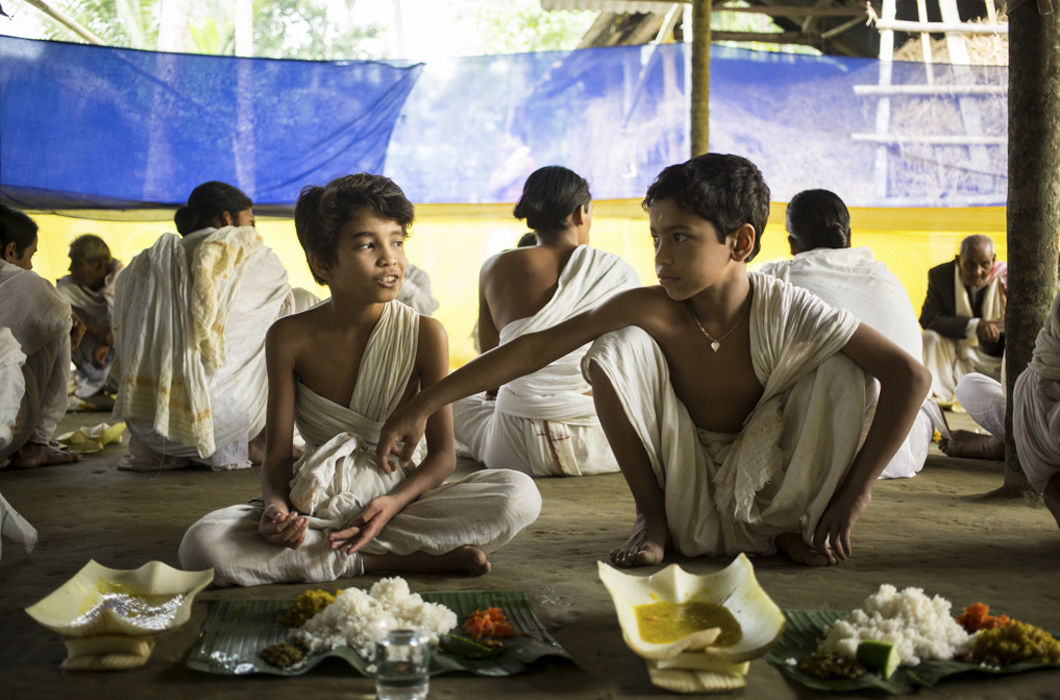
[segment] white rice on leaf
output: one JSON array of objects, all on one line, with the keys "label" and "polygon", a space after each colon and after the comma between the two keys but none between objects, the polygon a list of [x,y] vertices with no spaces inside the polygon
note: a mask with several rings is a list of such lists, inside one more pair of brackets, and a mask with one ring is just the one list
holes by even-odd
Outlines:
[{"label": "white rice on leaf", "polygon": [[925,659],[949,659],[969,651],[974,637],[965,631],[951,616],[951,602],[937,595],[929,599],[920,588],[910,587],[898,592],[893,585],[883,583],[878,591],[867,598],[862,605],[848,616],[827,628],[827,637],[818,648],[819,652],[855,658],[858,643],[863,640],[874,640],[893,644],[903,665],[916,665]]},{"label": "white rice on leaf", "polygon": [[355,588],[346,589],[330,604],[291,633],[291,638],[312,652],[326,651],[341,646],[350,646],[366,659],[372,660],[375,641],[389,629],[415,629],[427,634],[432,644],[437,642],[438,636],[454,628],[457,624],[456,613],[443,605],[424,601],[419,594],[411,593],[405,580],[398,577],[382,579],[374,584],[368,592]]}]

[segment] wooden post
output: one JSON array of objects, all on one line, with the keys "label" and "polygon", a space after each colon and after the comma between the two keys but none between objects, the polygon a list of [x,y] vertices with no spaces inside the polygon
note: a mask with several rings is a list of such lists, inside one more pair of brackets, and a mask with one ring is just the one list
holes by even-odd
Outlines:
[{"label": "wooden post", "polygon": [[1045,0],[1012,3],[1009,10],[1008,193],[1006,222],[1009,265],[1007,307],[1005,317],[1006,349],[1007,438],[1004,483],[999,495],[1034,496],[1021,468],[1013,440],[1012,413],[1013,385],[1030,360],[1038,332],[1047,316],[1056,287],[1058,245],[1058,227],[1060,223],[1060,121],[1056,116],[1060,111],[1060,11],[1060,2]]},{"label": "wooden post", "polygon": [[712,4],[711,0],[693,0],[691,74],[690,102],[691,106],[690,131],[691,157],[707,153],[709,148],[710,49],[711,45],[711,14]]}]

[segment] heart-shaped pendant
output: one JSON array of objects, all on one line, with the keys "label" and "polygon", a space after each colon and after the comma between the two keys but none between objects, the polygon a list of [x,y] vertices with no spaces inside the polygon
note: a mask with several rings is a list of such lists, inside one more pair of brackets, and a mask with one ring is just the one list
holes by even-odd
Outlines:
[{"label": "heart-shaped pendant", "polygon": [[720,342],[718,341],[714,341],[711,343],[711,347],[714,352],[718,351],[720,347]]}]

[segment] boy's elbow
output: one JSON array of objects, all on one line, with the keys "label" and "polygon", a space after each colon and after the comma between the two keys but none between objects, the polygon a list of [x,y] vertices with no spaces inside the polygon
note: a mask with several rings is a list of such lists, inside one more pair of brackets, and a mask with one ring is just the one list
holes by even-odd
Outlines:
[{"label": "boy's elbow", "polygon": [[932,385],[932,377],[930,371],[920,362],[914,358],[910,357],[906,363],[906,371],[908,374],[908,384],[912,393],[916,396],[919,401],[923,401],[926,397]]}]

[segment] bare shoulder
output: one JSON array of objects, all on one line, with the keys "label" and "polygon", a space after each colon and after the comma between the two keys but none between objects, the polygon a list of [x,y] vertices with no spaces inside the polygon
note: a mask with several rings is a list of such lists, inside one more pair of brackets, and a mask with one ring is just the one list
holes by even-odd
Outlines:
[{"label": "bare shoulder", "polygon": [[657,286],[640,287],[619,292],[600,305],[597,310],[610,317],[625,317],[628,325],[636,325],[644,327],[661,315],[671,314],[675,304],[662,287]]},{"label": "bare shoulder", "polygon": [[425,315],[421,314],[419,326],[419,339],[420,345],[428,344],[432,346],[439,346],[447,347],[448,340],[446,332],[443,325],[438,319]]},{"label": "bare shoulder", "polygon": [[292,314],[277,319],[270,327],[267,334],[267,342],[269,346],[276,349],[285,348],[298,349],[313,343],[328,326],[323,311],[324,306],[318,306],[299,313]]}]

